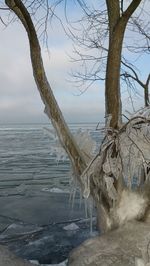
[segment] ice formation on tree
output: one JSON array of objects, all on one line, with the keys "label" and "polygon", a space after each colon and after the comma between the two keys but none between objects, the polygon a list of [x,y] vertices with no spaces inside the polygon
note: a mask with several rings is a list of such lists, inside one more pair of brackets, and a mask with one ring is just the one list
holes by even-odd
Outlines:
[{"label": "ice formation on tree", "polygon": [[93,157],[94,153],[95,155],[96,147],[96,143],[92,138],[89,131],[87,130],[85,131],[81,129],[77,130],[77,131],[74,136],[78,146],[79,146],[83,154],[83,157],[84,155],[86,161],[90,161]]},{"label": "ice formation on tree", "polygon": [[[90,135],[90,132],[87,130],[85,131],[81,129],[78,129],[76,133],[74,135],[77,145],[79,146],[86,161],[88,161],[92,159],[96,149],[96,143],[92,138]],[[57,161],[64,160],[68,160],[68,157],[59,140],[54,130],[48,128],[44,128],[44,129],[47,134],[53,141],[53,145],[51,145],[50,149],[50,153],[55,156]]]},{"label": "ice formation on tree", "polygon": [[54,129],[46,128],[44,128],[45,133],[53,142],[50,147],[50,154],[55,156],[55,157],[58,163],[61,160],[66,161],[64,160],[68,160],[68,157],[65,151],[60,143],[60,142],[56,133]]},{"label": "ice formation on tree", "polygon": [[[122,125],[118,130],[111,129],[106,127],[106,135],[101,145],[99,153],[89,163],[81,177],[84,184],[84,189],[83,193],[84,197],[88,198],[90,194],[100,203],[103,201],[107,204],[108,216],[111,215],[111,210],[116,210],[115,214],[118,218],[118,222],[122,223],[129,220],[142,218],[146,212],[149,200],[149,196],[145,189],[150,180],[150,108],[147,107],[134,114],[127,123]],[[131,202],[127,200],[130,195],[130,198]],[[128,194],[130,190],[132,194],[128,195]]]},{"label": "ice formation on tree", "polygon": [[[120,215],[119,208],[119,203],[126,206],[128,194],[120,194],[121,186],[124,190],[128,190],[136,194],[131,194],[130,197],[135,203],[138,197],[139,203],[134,214],[134,215],[143,217],[143,212],[139,210],[145,210],[147,206],[148,195],[142,196],[141,197],[136,195],[138,187],[142,190],[149,181],[150,177],[150,107],[146,107],[137,112],[130,118],[128,122],[124,124],[117,130],[112,129],[108,127],[104,128],[106,133],[98,153],[94,157],[94,151],[95,143],[91,138],[89,132],[84,132],[80,130],[75,134],[75,138],[87,163],[87,167],[82,174],[80,178],[83,185],[83,195],[86,199],[91,195],[97,202],[101,203],[102,199],[109,205],[109,210],[114,209],[118,210],[118,218],[123,221],[133,219],[133,215],[130,215],[134,206],[128,202],[127,213],[125,210],[126,216]],[[57,158],[65,158],[66,154],[60,156],[62,149],[60,144],[56,145],[52,148],[54,153],[57,155]]]}]

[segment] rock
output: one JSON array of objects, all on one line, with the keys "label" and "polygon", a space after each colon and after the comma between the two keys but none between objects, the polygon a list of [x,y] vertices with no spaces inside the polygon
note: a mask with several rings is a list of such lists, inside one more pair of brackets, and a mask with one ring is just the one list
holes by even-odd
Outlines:
[{"label": "rock", "polygon": [[0,266],[35,266],[29,262],[24,260],[20,258],[15,255],[5,247],[0,245]]},{"label": "rock", "polygon": [[[68,265],[71,266],[115,266],[122,266],[149,265],[150,259],[149,252],[150,254],[150,224],[142,222],[138,222],[134,221],[135,222],[129,222],[121,227],[106,234],[101,236],[95,237],[86,241],[78,247],[76,248],[70,253]],[[143,263],[145,264],[138,264]]]}]

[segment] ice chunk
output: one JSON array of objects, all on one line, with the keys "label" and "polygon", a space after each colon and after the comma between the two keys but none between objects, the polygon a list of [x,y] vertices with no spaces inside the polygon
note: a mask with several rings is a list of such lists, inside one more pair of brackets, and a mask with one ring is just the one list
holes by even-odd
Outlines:
[{"label": "ice chunk", "polygon": [[38,264],[41,266],[67,266],[67,264],[68,260],[66,260],[58,264]]},{"label": "ice chunk", "polygon": [[40,265],[38,261],[36,260],[32,260],[28,261],[35,265]]},{"label": "ice chunk", "polygon": [[65,191],[56,187],[57,188],[42,188],[42,191],[47,192],[60,193],[65,193]]},{"label": "ice chunk", "polygon": [[74,223],[72,223],[64,227],[63,228],[63,229],[69,231],[67,230],[73,231],[74,230],[78,230],[79,228],[79,226]]}]

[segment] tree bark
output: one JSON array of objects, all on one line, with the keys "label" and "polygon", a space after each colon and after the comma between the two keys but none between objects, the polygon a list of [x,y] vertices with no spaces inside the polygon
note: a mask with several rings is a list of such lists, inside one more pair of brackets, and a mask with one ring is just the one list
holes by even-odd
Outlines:
[{"label": "tree bark", "polygon": [[120,28],[116,33],[115,31],[114,37],[110,39],[109,47],[107,63],[106,74],[105,95],[106,113],[106,117],[110,115],[111,115],[110,127],[114,128],[118,128],[120,107],[120,77],[119,79],[120,73],[120,67],[121,55],[123,38],[124,30]]},{"label": "tree bark", "polygon": [[133,0],[125,12],[120,15],[120,9],[119,0],[113,0],[115,1],[107,0],[106,1],[108,14],[109,26],[109,45],[107,63],[106,71],[105,92],[105,101],[106,113],[106,117],[110,115],[111,117],[110,123],[110,127],[114,128],[118,128],[119,124],[119,113],[121,108],[120,101],[120,69],[121,61],[122,45],[125,31],[127,23],[132,14],[138,6],[140,4],[141,0]]},{"label": "tree bark", "polygon": [[149,98],[149,88],[150,78],[150,74],[149,74],[146,81],[145,85],[144,92],[145,106],[149,106],[150,103]]},{"label": "tree bark", "polygon": [[149,96],[148,87],[145,86],[144,91],[144,97],[145,103],[145,107],[149,106]]}]

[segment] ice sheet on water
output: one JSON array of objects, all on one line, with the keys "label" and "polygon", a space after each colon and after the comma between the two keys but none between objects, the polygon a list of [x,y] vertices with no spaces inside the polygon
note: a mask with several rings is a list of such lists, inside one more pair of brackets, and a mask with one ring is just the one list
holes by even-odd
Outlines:
[{"label": "ice sheet on water", "polygon": [[28,246],[30,246],[30,251],[33,247],[34,251],[36,247],[37,248],[44,244],[45,246],[47,242],[52,241],[54,240],[54,236],[52,235],[48,235],[46,236],[45,236],[41,238],[31,241],[28,243]]},{"label": "ice sheet on water", "polygon": [[43,228],[33,225],[18,223],[14,223],[10,225],[9,225],[5,231],[1,234],[0,235],[0,239],[4,239],[6,237],[12,237],[14,235],[23,235],[33,233],[41,230]]},{"label": "ice sheet on water", "polygon": [[26,192],[29,188],[29,186],[24,183],[20,184],[17,188],[17,192],[21,193]]}]

